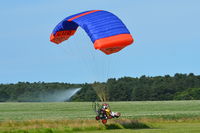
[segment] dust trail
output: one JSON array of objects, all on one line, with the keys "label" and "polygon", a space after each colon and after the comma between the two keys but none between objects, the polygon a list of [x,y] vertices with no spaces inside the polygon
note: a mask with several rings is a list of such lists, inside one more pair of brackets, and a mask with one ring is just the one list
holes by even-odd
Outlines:
[{"label": "dust trail", "polygon": [[44,95],[41,95],[40,97],[40,101],[43,102],[58,102],[69,101],[71,97],[77,93],[81,88],[72,88],[74,89],[60,90],[59,90],[53,93],[48,93]]}]

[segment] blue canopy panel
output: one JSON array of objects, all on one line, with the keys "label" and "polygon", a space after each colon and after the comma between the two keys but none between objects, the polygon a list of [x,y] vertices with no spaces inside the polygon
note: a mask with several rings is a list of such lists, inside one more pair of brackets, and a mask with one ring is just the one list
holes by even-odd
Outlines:
[{"label": "blue canopy panel", "polygon": [[95,49],[98,49],[102,51],[107,54],[111,54],[119,51],[123,48],[132,43],[133,43],[133,39],[130,33],[126,27],[120,19],[116,16],[109,12],[100,10],[90,10],[92,11],[88,11],[73,15],[66,18],[57,25],[53,31],[51,35],[50,40],[51,41],[57,44],[58,44],[66,40],[75,33],[78,27],[79,26],[83,28],[91,39],[91,40],[94,44]]}]

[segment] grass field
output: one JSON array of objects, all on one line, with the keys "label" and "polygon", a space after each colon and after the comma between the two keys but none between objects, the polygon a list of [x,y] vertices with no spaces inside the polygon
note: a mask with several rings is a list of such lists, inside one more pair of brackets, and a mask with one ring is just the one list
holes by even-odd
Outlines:
[{"label": "grass field", "polygon": [[[92,102],[65,102],[43,103],[0,103],[0,132],[9,133],[9,132],[16,133],[14,132],[39,133],[37,132],[46,133],[73,132],[106,132],[110,133],[114,132],[123,133],[128,133],[130,132],[137,133],[200,133],[200,101],[149,101],[145,102],[110,102],[111,109],[122,114],[121,118],[117,120],[111,120],[108,122],[108,126],[115,129],[110,130],[106,127],[100,123],[94,120],[95,114],[92,109]],[[138,123],[145,124],[150,128],[142,129],[127,129],[125,124],[132,124],[137,125]]]}]

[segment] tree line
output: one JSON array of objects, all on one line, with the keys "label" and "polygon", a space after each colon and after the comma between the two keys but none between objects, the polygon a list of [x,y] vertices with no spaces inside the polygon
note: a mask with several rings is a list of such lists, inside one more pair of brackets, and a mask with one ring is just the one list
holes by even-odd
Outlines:
[{"label": "tree line", "polygon": [[88,83],[80,84],[58,83],[60,82],[52,83],[37,82],[33,83],[25,82],[21,82],[14,84],[0,84],[0,102],[9,102],[13,101],[22,102],[38,102],[42,101],[41,99],[45,94],[54,93],[59,90],[64,90],[72,88],[83,88],[71,98],[71,101],[114,101],[137,101],[154,100],[152,101],[159,100],[200,100],[200,76],[192,73],[188,74],[182,74],[178,73],[172,76],[168,75],[162,76],[156,76],[152,77],[148,76],[143,76],[134,78],[132,77],[123,77],[118,79],[114,78],[109,78],[105,83],[99,82],[95,82],[90,84]]},{"label": "tree line", "polygon": [[49,101],[47,98],[47,96],[55,94],[55,93],[64,91],[71,88],[79,88],[82,86],[79,84],[59,83],[58,82],[52,83],[36,82],[32,83],[26,82],[19,82],[15,84],[0,84],[0,102],[42,102]]},{"label": "tree line", "polygon": [[102,83],[86,84],[83,87],[76,95],[72,97],[72,100],[77,101],[97,101],[101,99],[101,96],[100,98],[96,95],[94,87],[96,87],[95,84],[101,84],[106,97],[105,99],[108,101],[142,101],[153,100],[151,101],[160,100],[199,100],[200,98],[200,76],[194,75],[193,73],[187,74],[182,74],[178,73],[173,76],[168,75],[162,76],[149,77],[145,75],[138,78],[128,77],[119,78],[119,79],[114,78],[108,79],[106,83]]}]

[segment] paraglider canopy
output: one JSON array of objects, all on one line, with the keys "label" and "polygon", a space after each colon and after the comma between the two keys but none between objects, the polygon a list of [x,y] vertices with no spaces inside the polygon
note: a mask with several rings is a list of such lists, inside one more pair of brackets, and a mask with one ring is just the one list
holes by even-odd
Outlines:
[{"label": "paraglider canopy", "polygon": [[79,26],[83,28],[86,32],[90,38],[94,45],[95,49],[96,49],[100,50],[106,54],[111,54],[119,51],[125,47],[133,43],[133,39],[130,33],[126,27],[123,23],[118,17],[111,13],[106,11],[100,10],[89,10],[91,11],[87,11],[76,14],[68,17],[61,21],[54,29],[50,37],[50,41],[55,43],[58,44],[68,39],[70,36],[74,35],[78,27]]}]

